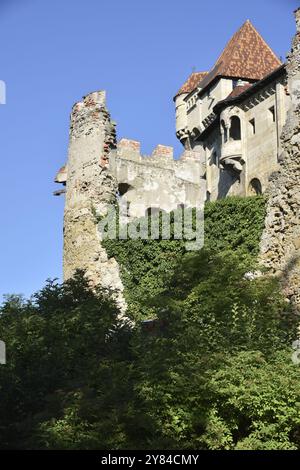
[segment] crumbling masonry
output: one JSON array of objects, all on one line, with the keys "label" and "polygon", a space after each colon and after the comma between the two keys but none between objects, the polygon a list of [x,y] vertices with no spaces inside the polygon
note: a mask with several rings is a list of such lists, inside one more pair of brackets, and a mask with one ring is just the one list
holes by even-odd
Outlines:
[{"label": "crumbling masonry", "polygon": [[105,105],[105,91],[90,93],[80,102],[74,105],[71,116],[70,142],[67,165],[57,173],[56,182],[66,184],[66,189],[57,193],[66,192],[64,220],[64,279],[70,278],[77,269],[84,270],[93,285],[101,285],[114,291],[120,308],[124,311],[126,307],[122,292],[123,286],[120,277],[118,265],[114,258],[108,259],[106,252],[101,243],[101,236],[97,227],[97,220],[106,215],[109,209],[118,202],[121,210],[121,219],[124,223],[158,210],[169,212],[183,205],[187,207],[200,207],[203,203],[202,195],[205,190],[203,176],[205,170],[201,164],[198,152],[185,150],[179,160],[173,160],[173,149],[159,144],[149,157],[140,155],[140,143],[132,140],[122,139],[117,146],[115,124],[111,119]]},{"label": "crumbling masonry", "polygon": [[112,288],[122,312],[126,309],[118,264],[115,259],[108,259],[97,226],[97,219],[106,215],[109,207],[119,202],[122,220],[126,223],[155,210],[169,212],[180,207],[202,208],[205,201],[232,195],[242,196],[266,192],[269,196],[266,224],[261,243],[261,260],[272,272],[282,278],[286,296],[295,302],[300,303],[300,188],[300,10],[295,11],[297,30],[287,64],[282,64],[248,19],[229,42],[210,72],[193,73],[175,96],[176,120],[176,132],[185,149],[179,160],[174,160],[172,147],[158,145],[150,156],[142,156],[139,142],[127,139],[116,140],[116,128],[107,111],[104,91],[91,93],[72,108],[68,163],[57,173],[56,181],[67,187],[55,194],[66,193],[64,224],[64,279],[70,278],[77,269],[84,269],[92,284]]},{"label": "crumbling masonry", "polygon": [[300,193],[299,189],[300,173],[300,9],[295,11],[297,30],[287,62],[288,88],[291,100],[291,104],[281,136],[282,147],[283,151],[280,158],[279,169],[272,177],[267,193],[269,197],[268,201],[266,222],[261,244],[261,257],[263,262],[273,273],[281,278],[286,296],[296,305],[300,305]]},{"label": "crumbling masonry", "polygon": [[117,189],[117,182],[107,169],[109,154],[116,151],[116,137],[115,128],[105,107],[105,93],[91,93],[81,102],[74,105],[71,116],[70,140],[67,166],[61,169],[57,176],[56,180],[65,184],[67,180],[64,219],[64,279],[70,278],[77,269],[85,270],[88,277],[94,285],[99,284],[101,277],[101,285],[108,288],[113,287],[118,291],[117,299],[120,307],[124,308],[124,302],[121,294],[123,289],[119,274],[119,269],[115,259],[108,259],[104,249],[101,245],[96,226],[96,216],[105,213],[107,205],[113,202]]}]

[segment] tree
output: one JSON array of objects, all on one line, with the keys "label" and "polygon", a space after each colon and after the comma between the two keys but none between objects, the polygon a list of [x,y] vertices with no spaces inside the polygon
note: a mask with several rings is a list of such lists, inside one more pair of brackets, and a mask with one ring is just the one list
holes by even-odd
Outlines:
[{"label": "tree", "polygon": [[61,285],[54,281],[49,281],[43,289],[29,302],[18,302],[10,298],[3,305],[0,320],[0,336],[5,341],[7,348],[7,366],[0,368],[0,389],[1,393],[0,410],[0,448],[39,446],[40,440],[36,433],[39,423],[51,419],[57,419],[64,414],[64,407],[68,405],[70,397],[77,398],[89,394],[101,376],[101,380],[97,389],[97,400],[103,401],[104,411],[107,415],[106,401],[117,379],[114,375],[116,369],[121,368],[128,354],[128,326],[120,322],[117,309],[108,292],[99,289],[95,292],[91,290],[82,273],[77,273],[75,278]]}]

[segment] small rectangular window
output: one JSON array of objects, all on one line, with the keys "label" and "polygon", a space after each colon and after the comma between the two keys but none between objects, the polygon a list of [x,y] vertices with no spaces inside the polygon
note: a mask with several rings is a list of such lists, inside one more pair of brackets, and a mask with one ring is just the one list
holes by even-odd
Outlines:
[{"label": "small rectangular window", "polygon": [[272,123],[273,122],[275,122],[275,108],[273,105],[270,109],[269,107],[269,111],[271,114]]},{"label": "small rectangular window", "polygon": [[255,120],[254,118],[250,120],[249,121],[250,130],[251,134],[253,134],[254,135],[256,131],[255,126]]}]

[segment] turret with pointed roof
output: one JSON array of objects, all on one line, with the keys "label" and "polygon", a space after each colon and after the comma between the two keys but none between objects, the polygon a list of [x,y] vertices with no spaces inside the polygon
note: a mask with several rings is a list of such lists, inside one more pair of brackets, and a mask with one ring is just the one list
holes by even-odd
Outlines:
[{"label": "turret with pointed roof", "polygon": [[205,72],[194,72],[179,90],[176,96],[180,94],[192,92],[196,87],[204,89],[218,77],[223,77],[238,78],[250,81],[256,81],[261,79],[277,68],[282,65],[282,63],[248,19],[235,34],[234,34],[217,60],[214,66],[209,73]]},{"label": "turret with pointed roof", "polygon": [[206,169],[205,173],[207,198],[212,200],[229,195],[245,195],[262,193],[267,186],[270,174],[277,170],[278,160],[281,153],[280,136],[289,106],[289,94],[286,77],[286,64],[282,63],[248,19],[228,42],[210,71],[206,72],[193,72],[174,97],[176,122],[176,135],[184,147],[199,152],[199,160]]}]

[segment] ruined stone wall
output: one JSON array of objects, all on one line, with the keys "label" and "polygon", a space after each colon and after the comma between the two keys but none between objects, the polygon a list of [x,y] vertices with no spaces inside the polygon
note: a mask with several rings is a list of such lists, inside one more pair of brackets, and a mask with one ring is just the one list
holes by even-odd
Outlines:
[{"label": "ruined stone wall", "polygon": [[[71,278],[77,269],[83,269],[93,285],[99,285],[112,289],[122,312],[126,309],[118,265],[114,258],[108,259],[106,252],[101,243],[101,235],[98,229],[98,220],[107,214],[109,208],[119,203],[122,217],[121,222],[126,223],[138,217],[144,216],[149,208],[155,208],[169,212],[181,205],[188,207],[202,207],[204,203],[205,189],[205,168],[200,160],[200,155],[193,151],[184,151],[179,160],[174,160],[172,147],[158,145],[150,157],[142,156],[140,152],[140,143],[132,140],[122,139],[117,147],[115,125],[111,120],[105,102],[105,92],[95,92],[88,95],[80,102],[74,105],[71,116],[70,139],[67,165],[60,169],[56,177],[56,182],[66,185],[66,190],[56,191],[57,195],[66,193],[64,220],[64,279]],[[121,212],[124,208],[125,202],[125,214]]]},{"label": "ruined stone wall", "polygon": [[120,278],[118,265],[114,259],[109,260],[101,243],[97,229],[96,216],[105,214],[107,210],[107,205],[114,202],[118,184],[108,169],[109,155],[116,151],[116,136],[115,129],[105,105],[105,92],[96,92],[88,95],[80,102],[75,104],[72,111],[67,169],[67,178],[64,220],[64,279],[71,278],[77,268],[85,270],[88,277],[94,285],[100,284],[105,287],[116,290],[117,301],[124,311],[125,304],[122,294],[123,286]]},{"label": "ruined stone wall", "polygon": [[300,8],[295,12],[297,28],[297,32],[294,38],[291,52],[288,57],[287,69],[288,79],[288,92],[290,96],[290,105],[286,122],[281,135],[282,153],[280,157],[279,171],[272,176],[268,192],[269,197],[264,231],[261,242],[261,258],[264,265],[270,268],[271,272],[279,276],[282,282],[286,296],[299,307],[300,301],[300,191],[299,183],[300,179]]},{"label": "ruined stone wall", "polygon": [[139,142],[126,139],[122,139],[118,145],[117,154],[110,156],[110,170],[117,180],[120,190],[121,206],[126,209],[128,221],[137,217],[143,217],[149,209],[158,209],[168,212],[177,209],[179,205],[186,207],[202,207],[205,199],[205,166],[201,163],[199,153],[192,151],[184,151],[179,160],[174,160],[172,147],[160,145],[156,147],[150,156],[141,156]]}]

